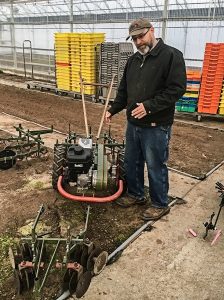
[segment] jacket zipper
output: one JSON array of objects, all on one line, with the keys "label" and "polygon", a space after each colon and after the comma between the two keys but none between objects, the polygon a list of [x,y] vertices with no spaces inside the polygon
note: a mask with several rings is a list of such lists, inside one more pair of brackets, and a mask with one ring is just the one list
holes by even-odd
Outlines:
[{"label": "jacket zipper", "polygon": [[140,66],[141,69],[143,65],[145,60],[145,56],[143,56],[141,65]]},{"label": "jacket zipper", "polygon": [[140,68],[142,68],[144,64],[146,57],[149,56],[149,53],[145,54],[147,55],[142,56],[142,62],[140,66]]}]

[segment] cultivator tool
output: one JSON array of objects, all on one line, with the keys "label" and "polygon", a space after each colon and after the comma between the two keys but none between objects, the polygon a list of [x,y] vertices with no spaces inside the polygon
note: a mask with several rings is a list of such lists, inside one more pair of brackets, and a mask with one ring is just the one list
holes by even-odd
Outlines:
[{"label": "cultivator tool", "polygon": [[9,256],[14,272],[14,282],[17,295],[22,294],[23,292],[32,290],[35,294],[40,295],[45,285],[49,274],[53,272],[52,267],[55,266],[54,270],[60,270],[60,273],[63,273],[60,294],[74,295],[78,298],[82,297],[87,290],[91,282],[92,277],[99,274],[102,271],[106,264],[108,256],[107,252],[102,250],[94,245],[93,242],[89,241],[85,236],[87,229],[90,208],[88,206],[85,224],[85,228],[75,237],[71,236],[70,232],[70,228],[68,228],[66,238],[57,238],[46,237],[52,234],[52,232],[41,234],[36,234],[36,227],[39,220],[45,209],[43,205],[42,205],[39,210],[36,218],[32,227],[32,231],[31,236],[21,238],[21,241],[15,252],[10,247],[9,252]]},{"label": "cultivator tool", "polygon": [[[107,202],[115,200],[123,193],[125,180],[124,167],[124,143],[117,143],[111,136],[109,128],[109,133],[101,135],[101,131],[113,83],[112,79],[98,131],[95,141],[88,126],[84,99],[82,78],[80,79],[81,83],[82,99],[86,133],[85,137],[70,132],[65,142],[60,144],[57,142],[54,147],[54,156],[52,182],[53,188],[58,190],[61,195],[71,200],[89,202]],[[73,186],[73,193],[68,193],[65,188],[69,186]],[[108,195],[108,191],[112,187],[114,193]],[[105,196],[99,196],[99,194],[103,195]]]},{"label": "cultivator tool", "polygon": [[[216,226],[221,212],[221,210],[224,205],[224,185],[222,183],[218,182],[216,184],[216,188],[220,194],[221,200],[220,204],[219,205],[219,210],[216,218],[214,223],[213,224],[213,219],[215,215],[215,213],[213,212],[210,217],[209,221],[204,223],[204,225],[206,229],[206,231],[203,237],[205,239],[207,237],[209,230],[216,230]],[[214,239],[214,243],[215,242],[215,238],[216,239],[220,236],[221,232],[221,230],[219,230],[216,235]]]},{"label": "cultivator tool", "polygon": [[21,160],[35,155],[39,157],[42,154],[46,154],[47,149],[44,145],[44,143],[41,138],[42,134],[52,133],[54,128],[43,130],[24,130],[20,123],[18,127],[14,126],[14,127],[18,133],[18,137],[0,138],[0,143],[3,143],[5,145],[4,150],[0,151],[0,169],[6,170],[14,166],[17,159]]},{"label": "cultivator tool", "polygon": [[[103,143],[93,143],[91,138],[80,138],[75,135],[77,134],[70,133],[68,139],[62,144],[55,144],[54,149],[54,157],[52,179],[53,188],[58,190],[64,197],[75,201],[98,202],[104,202],[113,201],[121,195],[124,189],[123,183],[125,179],[124,172],[124,143],[116,143],[116,141],[111,138],[110,134],[103,137]],[[68,193],[65,188],[72,185],[73,194]],[[112,195],[107,193],[110,190],[115,190],[116,187],[116,191]],[[95,195],[98,194],[104,194],[103,198]]]}]

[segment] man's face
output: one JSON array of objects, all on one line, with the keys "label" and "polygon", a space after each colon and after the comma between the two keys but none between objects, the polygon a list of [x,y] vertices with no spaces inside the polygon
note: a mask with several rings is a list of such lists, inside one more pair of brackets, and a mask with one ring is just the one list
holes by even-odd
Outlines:
[{"label": "man's face", "polygon": [[149,50],[153,47],[152,39],[152,35],[151,28],[145,28],[143,32],[141,34],[134,36],[132,36],[132,39],[138,51],[143,55],[147,54]]}]

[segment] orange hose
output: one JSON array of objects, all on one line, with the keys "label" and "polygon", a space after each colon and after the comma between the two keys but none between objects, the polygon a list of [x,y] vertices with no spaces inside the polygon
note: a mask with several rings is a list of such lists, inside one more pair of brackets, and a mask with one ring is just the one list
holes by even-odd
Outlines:
[{"label": "orange hose", "polygon": [[70,194],[63,189],[62,185],[62,181],[63,177],[61,176],[59,176],[57,186],[59,192],[62,196],[66,198],[74,201],[93,202],[102,203],[109,202],[115,200],[122,194],[123,190],[123,181],[121,180],[119,180],[119,187],[117,191],[117,192],[112,195],[104,197],[86,196],[79,196]]}]

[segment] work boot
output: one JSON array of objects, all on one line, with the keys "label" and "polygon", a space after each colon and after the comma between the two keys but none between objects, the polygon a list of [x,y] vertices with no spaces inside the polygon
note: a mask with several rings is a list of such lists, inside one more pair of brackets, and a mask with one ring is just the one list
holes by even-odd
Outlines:
[{"label": "work boot", "polygon": [[132,197],[129,195],[126,195],[122,196],[123,197],[117,199],[116,201],[115,199],[115,203],[120,206],[125,208],[130,207],[137,204],[138,205],[143,205],[147,203],[147,200],[145,198],[139,199]]},{"label": "work boot", "polygon": [[160,218],[164,215],[168,214],[170,210],[170,207],[158,208],[152,206],[150,207],[143,212],[145,213],[143,213],[141,218],[146,221],[155,220],[159,219]]}]

